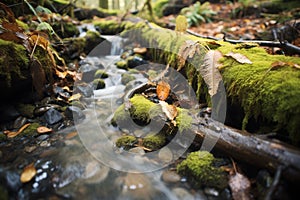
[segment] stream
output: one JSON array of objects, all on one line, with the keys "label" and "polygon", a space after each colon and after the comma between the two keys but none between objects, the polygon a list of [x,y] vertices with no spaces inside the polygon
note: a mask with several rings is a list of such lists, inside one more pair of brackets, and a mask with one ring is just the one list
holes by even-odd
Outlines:
[{"label": "stream", "polygon": [[[110,56],[89,56],[79,64],[91,67],[103,67],[109,77],[105,79],[105,89],[93,90],[93,95],[82,98],[82,103],[86,105],[84,112],[85,119],[80,118],[73,113],[75,126],[70,126],[54,133],[32,137],[25,137],[13,139],[1,143],[0,160],[0,199],[117,199],[121,200],[132,199],[183,199],[187,200],[198,199],[230,199],[229,191],[225,190],[222,194],[210,187],[203,190],[196,190],[189,187],[185,178],[178,175],[173,164],[181,155],[186,156],[185,152],[193,138],[187,138],[185,143],[176,144],[182,149],[175,153],[171,148],[166,147],[149,156],[145,156],[144,150],[139,147],[133,148],[129,153],[116,148],[114,144],[118,137],[130,130],[121,129],[111,126],[110,121],[114,112],[123,102],[124,95],[131,89],[140,84],[148,81],[144,74],[137,71],[129,71],[117,68],[115,63],[120,60],[120,55],[122,51],[122,38],[118,36],[104,36],[112,45]],[[22,169],[30,163],[34,163],[37,173],[29,183],[21,183],[20,176]],[[136,78],[126,85],[122,84],[122,75],[126,73],[130,73]],[[134,135],[141,135],[152,130],[146,127],[139,131],[135,131]],[[75,88],[80,86],[75,84]]]}]

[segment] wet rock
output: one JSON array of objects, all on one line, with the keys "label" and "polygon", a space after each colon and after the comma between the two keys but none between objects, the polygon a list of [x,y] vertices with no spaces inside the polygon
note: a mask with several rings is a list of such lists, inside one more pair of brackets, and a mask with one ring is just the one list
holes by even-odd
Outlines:
[{"label": "wet rock", "polygon": [[63,118],[62,114],[58,111],[52,108],[50,109],[43,115],[43,119],[45,120],[47,124],[52,125],[56,123],[57,123],[63,119]]},{"label": "wet rock", "polygon": [[158,154],[159,159],[165,163],[168,163],[172,161],[173,159],[173,154],[169,148],[165,147],[161,149]]},{"label": "wet rock", "polygon": [[127,66],[127,62],[124,60],[123,60],[116,62],[116,64],[117,68],[122,69],[127,69],[128,67]]},{"label": "wet rock", "polygon": [[207,195],[214,196],[214,197],[218,197],[219,195],[219,191],[213,188],[205,187],[204,189],[204,193]]},{"label": "wet rock", "polygon": [[87,64],[82,65],[79,69],[79,72],[83,73],[82,76],[82,81],[86,82],[90,82],[94,80],[94,76],[96,72],[99,69],[93,65]]},{"label": "wet rock", "polygon": [[82,85],[77,85],[75,91],[75,92],[79,92],[81,94],[86,97],[89,97],[93,95],[93,87],[91,85],[87,84],[80,84]]},{"label": "wet rock", "polygon": [[65,111],[65,116],[69,119],[74,119],[76,121],[80,120],[85,118],[85,116],[83,112],[79,107],[73,106],[68,106]]},{"label": "wet rock", "polygon": [[99,183],[106,179],[110,170],[109,168],[103,165],[102,165],[97,161],[94,160],[90,162],[86,165],[85,171],[83,175],[83,178],[86,179],[85,182],[90,183]]},{"label": "wet rock", "polygon": [[63,170],[61,175],[58,177],[60,177],[58,185],[59,188],[64,187],[72,182],[78,178],[83,174],[84,170],[84,169],[80,164],[79,162],[75,161],[76,162],[71,162],[67,163],[67,165],[61,170]]},{"label": "wet rock", "polygon": [[18,173],[16,172],[11,171],[7,171],[5,175],[6,185],[9,190],[16,192],[21,187],[22,183],[20,181],[20,177]]},{"label": "wet rock", "polygon": [[171,183],[175,183],[180,182],[181,178],[179,174],[178,174],[174,171],[167,170],[163,172],[162,175],[162,179],[164,182]]},{"label": "wet rock", "polygon": [[132,148],[128,151],[131,153],[137,154],[143,156],[141,155],[145,155],[145,152],[143,148],[141,147],[135,147],[133,148]]},{"label": "wet rock", "polygon": [[180,187],[176,188],[175,188],[172,190],[178,198],[178,199],[183,200],[193,200],[195,199],[194,196],[189,193],[186,189],[182,188],[178,188]]},{"label": "wet rock", "polygon": [[43,135],[41,135],[38,137],[37,138],[38,141],[43,141],[48,139],[49,137],[49,135],[45,134]]},{"label": "wet rock", "polygon": [[24,149],[25,152],[30,153],[34,151],[37,147],[35,146],[26,146]]},{"label": "wet rock", "polygon": [[27,121],[27,118],[22,116],[20,116],[14,121],[13,126],[14,129],[18,129],[22,127]]},{"label": "wet rock", "polygon": [[141,65],[149,63],[141,58],[142,57],[136,56],[130,56],[126,59],[127,61],[128,68],[134,68]]},{"label": "wet rock", "polygon": [[96,79],[94,79],[93,82],[94,89],[96,90],[105,88],[105,83],[102,79],[98,78]]}]

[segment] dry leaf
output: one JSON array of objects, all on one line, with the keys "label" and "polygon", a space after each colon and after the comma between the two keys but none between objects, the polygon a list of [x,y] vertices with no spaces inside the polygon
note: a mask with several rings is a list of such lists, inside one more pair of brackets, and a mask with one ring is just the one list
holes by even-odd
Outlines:
[{"label": "dry leaf", "polygon": [[239,53],[236,53],[230,52],[226,54],[225,55],[225,56],[230,57],[231,57],[238,62],[242,64],[252,64],[252,63],[246,56]]},{"label": "dry leaf", "polygon": [[69,99],[69,101],[79,100],[81,98],[81,94],[79,93],[72,95]]},{"label": "dry leaf", "polygon": [[177,107],[173,105],[170,105],[164,101],[159,101],[160,106],[161,104],[162,110],[165,114],[169,120],[171,120],[174,125],[176,126],[176,122],[174,120],[177,116],[178,114]]},{"label": "dry leaf", "polygon": [[49,128],[44,126],[39,127],[37,128],[37,132],[40,134],[48,133],[52,132],[52,129]]},{"label": "dry leaf", "polygon": [[167,99],[169,95],[170,91],[170,85],[167,83],[163,81],[160,81],[157,85],[156,92],[159,99],[163,101]]},{"label": "dry leaf", "polygon": [[231,189],[232,193],[232,196],[234,200],[249,200],[250,198],[250,188],[251,184],[247,177],[237,172],[235,174],[230,176],[229,181],[229,185]]},{"label": "dry leaf", "polygon": [[69,74],[67,73],[69,72],[65,71],[62,72],[56,69],[55,68],[55,72],[58,77],[62,79],[63,79]]},{"label": "dry leaf", "polygon": [[27,166],[24,168],[22,173],[20,177],[20,181],[23,183],[25,183],[31,181],[34,176],[36,175],[37,171],[34,166],[34,163],[31,163],[31,164]]},{"label": "dry leaf", "polygon": [[6,137],[12,138],[18,135],[30,125],[30,123],[28,123],[24,125],[16,132],[10,131],[5,131],[5,134],[8,136]]},{"label": "dry leaf", "polygon": [[178,54],[179,56],[178,60],[179,59],[178,67],[177,71],[180,71],[185,64],[187,59],[190,58],[194,57],[195,53],[201,54],[200,53],[200,45],[198,41],[188,40],[184,41],[186,42],[180,47]]},{"label": "dry leaf", "polygon": [[212,96],[216,94],[218,90],[219,83],[222,81],[222,77],[218,69],[218,68],[220,65],[218,62],[219,59],[222,58],[222,53],[219,51],[215,50],[212,50],[208,51],[204,58],[204,62],[203,65],[201,65],[199,70],[202,77],[207,85],[209,90],[209,94]]},{"label": "dry leaf", "polygon": [[295,69],[300,69],[300,66],[298,64],[290,62],[276,61],[271,64],[271,69],[273,70],[277,69],[281,67],[287,66],[297,68]]}]

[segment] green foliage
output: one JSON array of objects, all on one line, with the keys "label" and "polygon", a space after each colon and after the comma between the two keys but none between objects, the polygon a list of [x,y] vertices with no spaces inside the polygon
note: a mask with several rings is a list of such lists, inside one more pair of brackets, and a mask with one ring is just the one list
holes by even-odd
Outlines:
[{"label": "green foliage", "polygon": [[184,176],[187,176],[188,180],[191,184],[193,187],[198,188],[203,186],[212,187],[220,189],[222,189],[226,188],[227,184],[227,178],[225,172],[220,168],[214,167],[215,158],[212,154],[206,151],[196,151],[198,152],[193,152],[189,154],[187,158],[178,165],[177,164],[177,169],[178,173]]},{"label": "green foliage", "polygon": [[162,12],[165,6],[169,1],[170,0],[159,0],[155,2],[153,6],[153,9],[156,16],[160,18],[163,17],[163,13]]},{"label": "green foliage", "polygon": [[121,136],[116,142],[116,146],[119,148],[125,148],[123,149],[128,150],[133,147],[134,144],[137,143],[137,139],[133,136],[129,135],[124,135],[126,136]]},{"label": "green foliage", "polygon": [[196,26],[203,22],[210,22],[212,21],[212,17],[216,14],[213,10],[211,10],[210,4],[209,2],[205,2],[202,6],[200,2],[196,2],[196,3],[188,7],[182,9],[180,13],[181,14],[186,16],[187,18],[188,24],[191,26]]}]

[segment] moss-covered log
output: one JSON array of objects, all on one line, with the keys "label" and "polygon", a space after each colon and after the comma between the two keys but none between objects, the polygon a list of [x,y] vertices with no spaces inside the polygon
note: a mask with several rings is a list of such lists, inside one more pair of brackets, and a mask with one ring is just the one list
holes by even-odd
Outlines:
[{"label": "moss-covered log", "polygon": [[[142,26],[140,22],[136,27],[129,21],[127,27],[137,29],[133,35],[133,39],[138,41],[147,47],[153,47],[150,52],[150,56],[158,62],[168,63],[173,67],[179,70],[185,75],[196,92],[200,101],[210,102],[210,96],[206,85],[198,70],[199,65],[203,64],[203,59],[208,49],[218,50],[222,54],[222,58],[219,60],[221,64],[219,68],[225,87],[227,95],[227,112],[226,123],[240,129],[245,129],[251,132],[262,133],[276,132],[289,138],[296,145],[300,145],[300,103],[299,99],[300,95],[300,69],[299,71],[300,59],[297,57],[292,57],[281,55],[270,55],[262,48],[255,44],[232,44],[222,41],[215,41],[196,37],[192,35],[180,33],[171,30],[165,29],[153,24],[146,23]],[[180,60],[177,54],[182,54],[182,48],[188,40],[199,44],[204,48],[200,48],[201,53],[196,58],[188,59],[184,66],[179,62]],[[229,53],[240,54],[246,57],[247,62],[243,64],[243,60],[229,56]],[[122,22],[122,26],[126,28],[125,22]],[[112,24],[105,28],[114,27]]]}]

